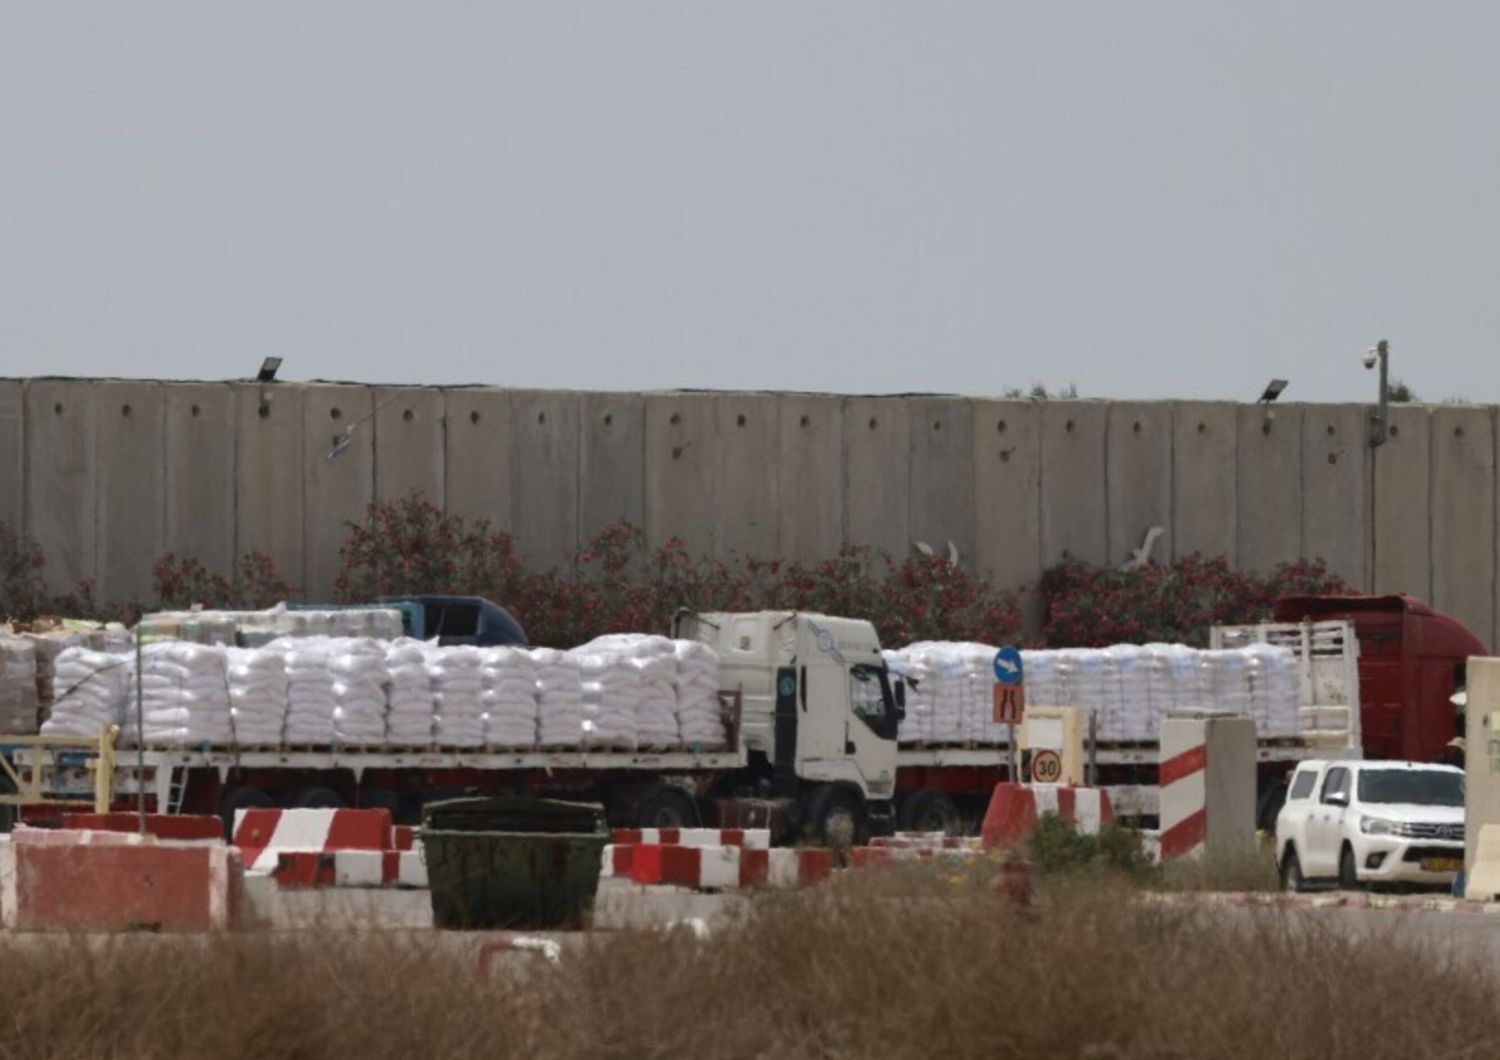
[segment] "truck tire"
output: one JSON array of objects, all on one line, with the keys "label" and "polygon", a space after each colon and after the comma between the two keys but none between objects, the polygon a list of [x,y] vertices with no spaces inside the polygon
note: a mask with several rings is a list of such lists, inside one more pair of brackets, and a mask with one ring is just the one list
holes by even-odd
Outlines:
[{"label": "truck tire", "polygon": [[313,787],[297,790],[291,797],[288,807],[296,809],[340,809],[345,807],[345,802],[338,793],[327,787]]},{"label": "truck tire", "polygon": [[698,826],[698,816],[695,802],[683,789],[666,783],[656,783],[645,790],[637,804],[636,821],[639,828],[688,828]]},{"label": "truck tire", "polygon": [[903,803],[897,819],[901,830],[911,832],[941,832],[946,835],[958,835],[961,823],[957,808],[950,797],[941,792],[925,790],[915,793]]},{"label": "truck tire", "polygon": [[845,849],[865,842],[867,838],[866,816],[860,799],[849,790],[833,785],[826,785],[815,792],[809,801],[803,827],[804,835],[821,845],[835,849]]},{"label": "truck tire", "polygon": [[226,838],[232,839],[236,812],[243,809],[272,808],[275,804],[269,795],[260,789],[252,787],[241,786],[228,789],[222,797],[220,805],[220,815],[224,822]]},{"label": "truck tire", "polygon": [[1300,893],[1305,889],[1305,883],[1295,846],[1288,844],[1280,866],[1280,875],[1283,888],[1287,892]]},{"label": "truck tire", "polygon": [[1361,885],[1358,879],[1355,855],[1351,846],[1345,844],[1341,851],[1339,866],[1339,886],[1341,890],[1350,891],[1359,890]]}]

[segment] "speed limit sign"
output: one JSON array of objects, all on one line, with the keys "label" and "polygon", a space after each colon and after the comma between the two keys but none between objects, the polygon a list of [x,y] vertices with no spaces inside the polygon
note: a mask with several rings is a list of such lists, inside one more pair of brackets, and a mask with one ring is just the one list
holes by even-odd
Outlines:
[{"label": "speed limit sign", "polygon": [[1031,758],[1031,775],[1033,782],[1042,783],[1057,783],[1062,777],[1062,761],[1060,755],[1054,750],[1039,750],[1034,752]]}]

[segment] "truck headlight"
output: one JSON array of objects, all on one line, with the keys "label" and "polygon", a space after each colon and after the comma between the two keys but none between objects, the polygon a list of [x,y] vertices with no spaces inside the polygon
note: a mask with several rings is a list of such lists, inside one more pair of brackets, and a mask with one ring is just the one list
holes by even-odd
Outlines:
[{"label": "truck headlight", "polygon": [[1360,830],[1363,834],[1375,836],[1385,836],[1399,834],[1394,822],[1380,818],[1365,816],[1360,819]]}]

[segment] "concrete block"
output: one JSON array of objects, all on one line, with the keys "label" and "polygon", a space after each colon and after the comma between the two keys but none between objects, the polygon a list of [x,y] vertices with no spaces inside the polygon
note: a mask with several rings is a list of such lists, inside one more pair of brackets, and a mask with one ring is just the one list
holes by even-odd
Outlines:
[{"label": "concrete block", "polygon": [[1378,593],[1408,593],[1426,601],[1431,598],[1430,562],[1431,522],[1430,410],[1423,406],[1392,406],[1388,441],[1371,452],[1373,485],[1372,562],[1372,589]]},{"label": "concrete block", "polygon": [[713,404],[713,454],[715,483],[714,546],[719,557],[746,556],[761,559],[775,559],[778,555],[778,469],[779,429],[776,398],[764,394],[722,394],[703,398]]},{"label": "concrete block", "polygon": [[395,389],[378,389],[373,392],[376,410],[373,422],[375,457],[375,497],[381,501],[398,500],[420,493],[440,508],[445,508],[445,405],[443,391],[431,388],[406,387]]},{"label": "concrete block", "polygon": [[843,399],[832,396],[806,395],[782,395],[778,400],[779,439],[778,450],[778,554],[782,559],[810,563],[835,556],[843,543]]},{"label": "concrete block", "polygon": [[100,599],[107,602],[148,601],[152,592],[151,562],[162,551],[164,540],[165,484],[164,402],[160,386],[154,382],[97,382],[96,387],[96,511],[97,591]]},{"label": "concrete block", "polygon": [[514,448],[511,396],[508,391],[483,388],[463,388],[444,391],[448,427],[445,436],[445,493],[448,513],[468,518],[487,520],[498,529],[510,531],[513,502]]},{"label": "concrete block", "polygon": [[585,543],[607,527],[622,522],[643,530],[645,522],[645,401],[640,395],[617,393],[582,394],[579,505],[579,543]]},{"label": "concrete block", "polygon": [[1237,501],[1236,462],[1237,436],[1235,407],[1231,402],[1185,402],[1172,405],[1173,513],[1171,547],[1174,558],[1199,553],[1207,557],[1223,555],[1233,564],[1236,560],[1236,515]]},{"label": "concrete block", "polygon": [[178,555],[196,557],[212,571],[227,574],[236,562],[235,543],[236,478],[235,437],[236,429],[234,392],[225,384],[180,384],[163,385],[166,454],[164,548]]},{"label": "concrete block", "polygon": [[975,540],[975,560],[978,571],[989,578],[1001,589],[1018,590],[1033,583],[1040,577],[1042,566],[1040,488],[1041,466],[1040,405],[1025,401],[974,401],[972,408]]},{"label": "concrete block", "polygon": [[1109,562],[1107,528],[1106,463],[1107,403],[1062,400],[1041,402],[1041,519],[1044,567],[1053,566],[1068,556],[1097,566]]},{"label": "concrete block", "polygon": [[1468,706],[1465,716],[1466,729],[1465,806],[1466,868],[1475,869],[1481,829],[1500,826],[1500,772],[1491,749],[1493,741],[1500,741],[1500,731],[1496,731],[1492,723],[1500,713],[1500,658],[1469,658],[1466,671]]},{"label": "concrete block", "polygon": [[1302,465],[1303,414],[1301,406],[1240,406],[1237,411],[1236,480],[1236,566],[1245,570],[1268,571],[1281,562],[1300,558],[1303,554],[1301,469]]},{"label": "concrete block", "polygon": [[1303,551],[1306,559],[1324,558],[1331,570],[1361,591],[1368,586],[1370,527],[1368,444],[1370,425],[1368,407],[1356,405],[1316,405],[1303,408],[1302,490],[1303,496]]},{"label": "concrete block", "polygon": [[1490,408],[1438,407],[1431,412],[1432,605],[1461,622],[1487,645],[1494,645],[1495,532],[1496,475],[1494,413]]},{"label": "concrete block", "polygon": [[[374,497],[374,431],[370,416],[374,407],[372,391],[364,386],[316,385],[304,389],[303,471],[305,592],[310,600],[333,600],[341,563],[340,550],[348,535],[349,524],[362,522]],[[334,438],[352,426],[347,449],[330,460]]]},{"label": "concrete block", "polygon": [[[303,532],[304,500],[303,483],[304,391],[301,386],[286,384],[264,385],[249,383],[233,385],[236,433],[235,456],[235,481],[237,490],[235,555],[256,551],[269,555],[283,579],[291,586],[300,588],[304,582]],[[326,427],[326,418],[314,433],[326,451],[332,431]]]},{"label": "concrete block", "polygon": [[682,538],[693,553],[712,552],[716,496],[715,465],[709,437],[713,428],[712,408],[702,395],[650,394],[645,397],[645,524],[648,546],[654,550],[672,538]]},{"label": "concrete block", "polygon": [[0,521],[8,524],[19,533],[24,528],[24,386],[20,380],[0,380]]},{"label": "concrete block", "polygon": [[570,561],[578,547],[581,401],[577,393],[558,391],[517,391],[512,394],[514,473],[515,489],[511,522],[518,551],[524,562],[533,569],[546,569]]},{"label": "concrete block", "polygon": [[908,398],[910,416],[909,533],[914,541],[924,541],[940,554],[946,554],[950,541],[957,549],[961,564],[973,570],[975,565],[975,474],[972,406],[968,400],[954,398]]},{"label": "concrete block", "polygon": [[852,397],[845,400],[843,432],[844,476],[842,485],[846,543],[888,552],[899,561],[912,552],[909,517],[910,497],[911,418],[908,404],[904,399]]},{"label": "concrete block", "polygon": [[25,383],[25,520],[27,533],[43,547],[48,557],[43,579],[49,593],[72,592],[82,580],[96,576],[96,455],[95,384],[88,381],[58,380],[33,380]]},{"label": "concrete block", "polygon": [[1170,407],[1158,402],[1115,402],[1108,405],[1107,462],[1108,561],[1112,564],[1124,563],[1140,548],[1153,528],[1160,528],[1150,555],[1153,560],[1168,560],[1176,553],[1173,538],[1173,421]]}]

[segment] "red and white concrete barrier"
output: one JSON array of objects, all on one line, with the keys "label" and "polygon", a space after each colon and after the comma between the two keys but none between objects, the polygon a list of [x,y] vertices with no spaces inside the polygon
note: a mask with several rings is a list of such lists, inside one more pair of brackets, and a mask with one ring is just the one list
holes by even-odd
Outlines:
[{"label": "red and white concrete barrier", "polygon": [[221,843],[181,842],[116,831],[35,829],[20,827],[0,847],[0,925],[13,930],[116,931],[144,928],[177,931],[222,930],[239,923],[244,903],[243,870],[238,851]]},{"label": "red and white concrete barrier", "polygon": [[697,890],[768,888],[790,888],[822,882],[832,874],[833,862],[831,850],[727,846],[617,843],[606,847],[601,864],[601,878],[626,878],[637,884],[679,886]]},{"label": "red and white concrete barrier", "polygon": [[744,828],[671,828],[649,829],[614,829],[612,840],[616,845],[647,845],[713,847],[720,846],[765,849],[770,847],[770,829]]},{"label": "red and white concrete barrier", "polygon": [[1161,861],[1188,856],[1217,845],[1228,848],[1254,841],[1256,790],[1256,743],[1254,721],[1246,717],[1204,713],[1170,716],[1161,723],[1158,776],[1160,829],[1157,841]]},{"label": "red and white concrete barrier", "polygon": [[411,850],[308,852],[284,852],[277,855],[277,864],[270,874],[281,889],[308,889],[329,887],[376,888],[426,888],[428,884],[426,867],[421,848]]},{"label": "red and white concrete barrier", "polygon": [[1113,821],[1114,813],[1107,792],[1102,789],[1060,785],[1005,783],[996,786],[981,828],[982,845],[987,849],[1021,846],[1030,838],[1042,816],[1051,814],[1071,822],[1081,834],[1097,834],[1103,825]]},{"label": "red and white concrete barrier", "polygon": [[316,854],[355,850],[382,851],[394,849],[394,838],[389,809],[248,809],[237,811],[232,843],[241,850],[247,871],[268,873],[276,870],[282,854]]}]

